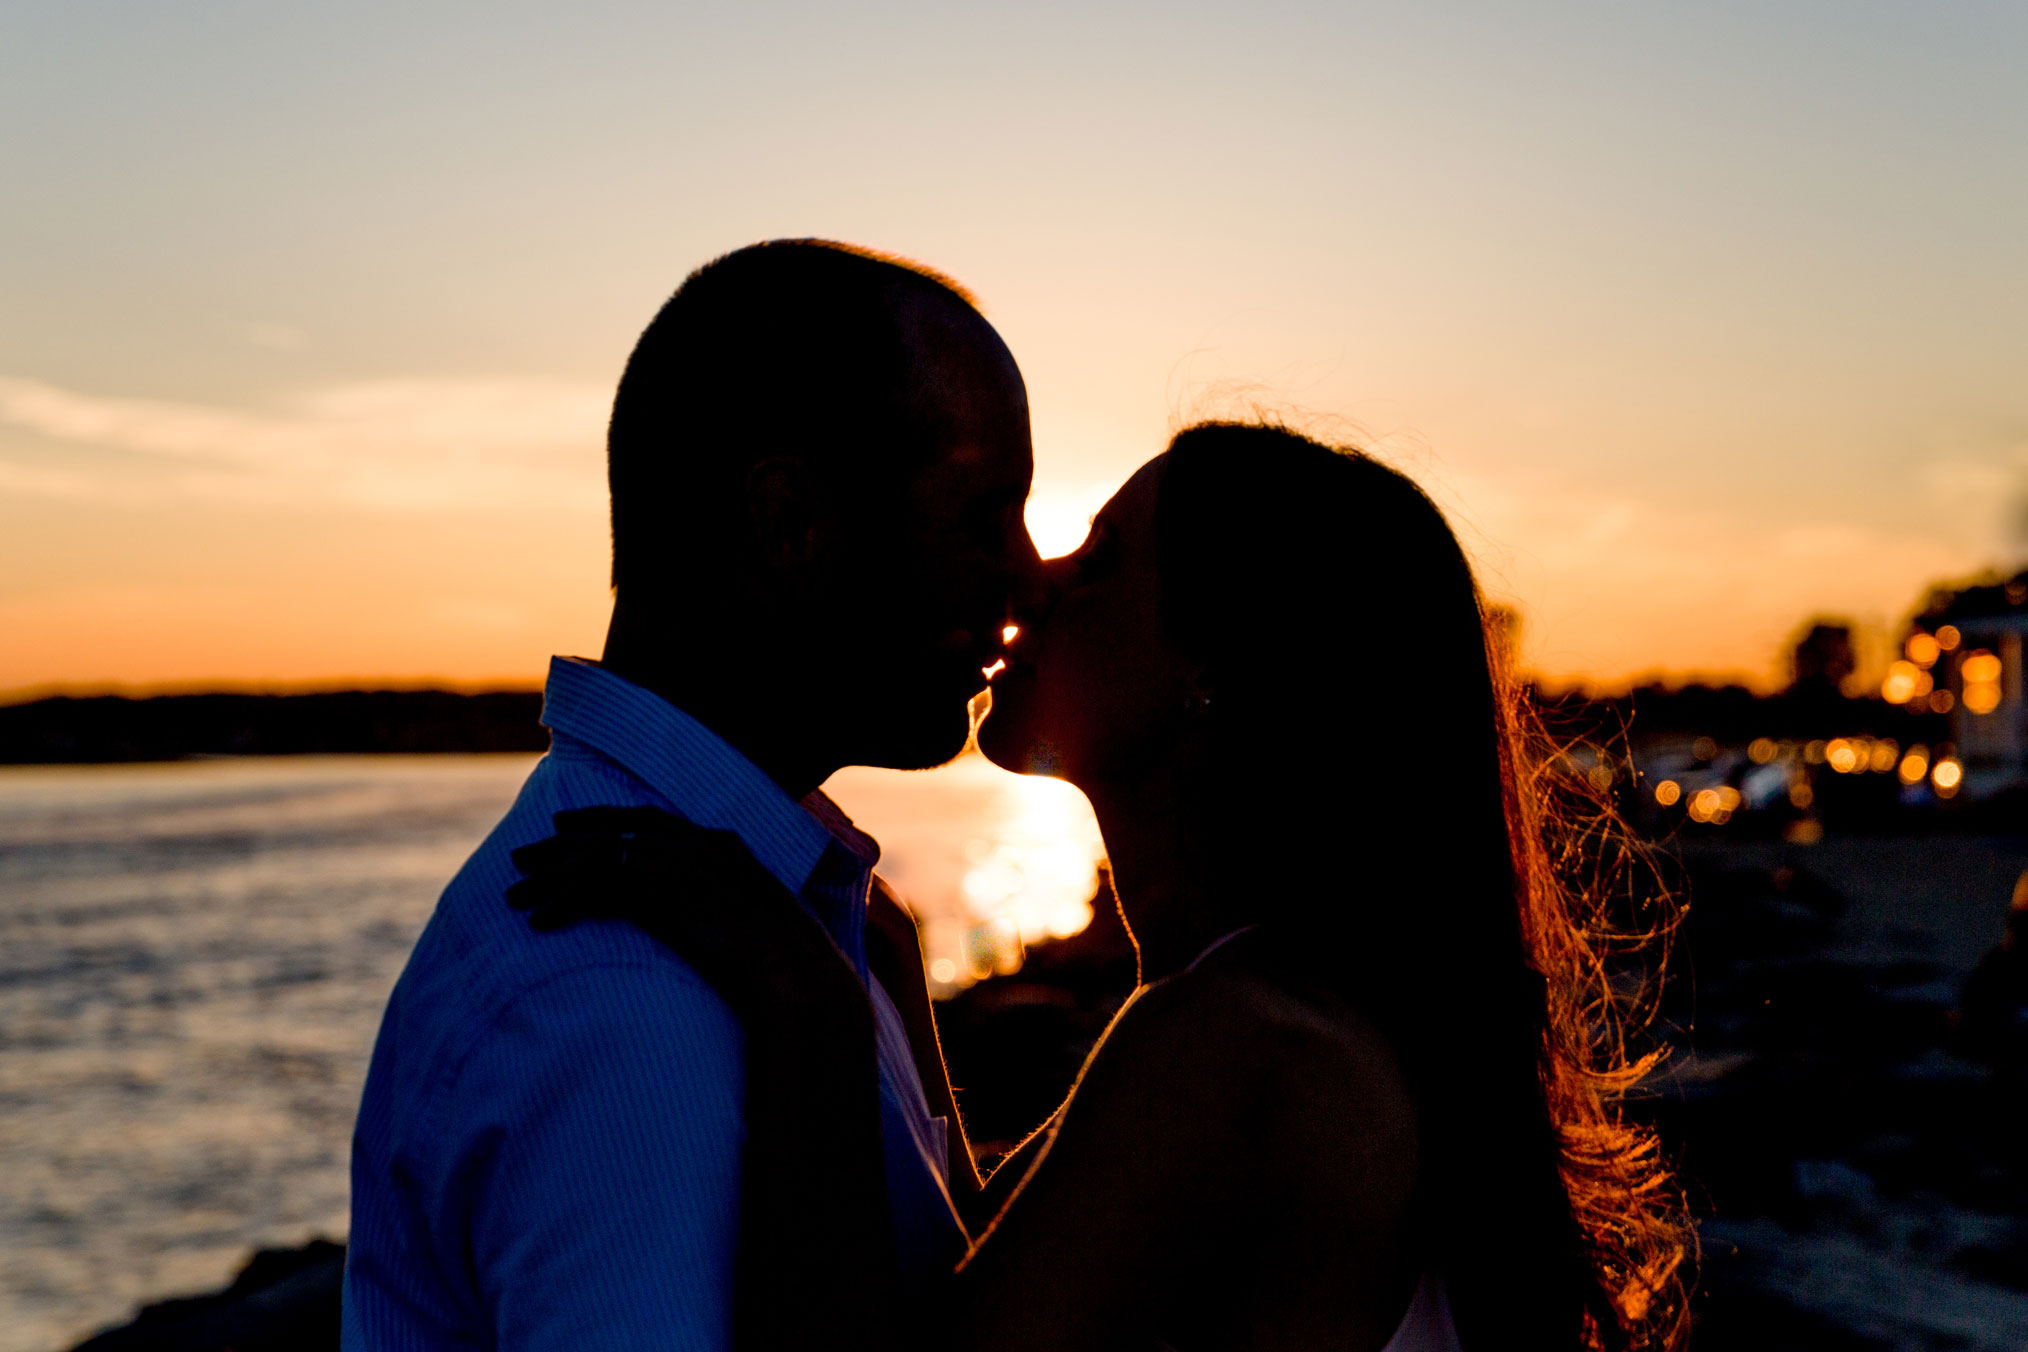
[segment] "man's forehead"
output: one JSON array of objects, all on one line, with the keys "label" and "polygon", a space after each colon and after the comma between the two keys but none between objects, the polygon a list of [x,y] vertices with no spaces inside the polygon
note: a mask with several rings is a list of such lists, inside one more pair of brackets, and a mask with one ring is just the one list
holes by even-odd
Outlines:
[{"label": "man's forehead", "polygon": [[1010,351],[990,324],[974,310],[949,296],[912,296],[902,301],[901,312],[920,397],[937,404],[950,440],[925,466],[920,477],[982,495],[999,491],[1024,493],[1032,472],[1032,450],[1025,385]]},{"label": "man's forehead", "polygon": [[1025,493],[1032,475],[1032,453],[1025,437],[963,437],[949,445],[923,466],[919,477],[982,494],[1000,491]]}]

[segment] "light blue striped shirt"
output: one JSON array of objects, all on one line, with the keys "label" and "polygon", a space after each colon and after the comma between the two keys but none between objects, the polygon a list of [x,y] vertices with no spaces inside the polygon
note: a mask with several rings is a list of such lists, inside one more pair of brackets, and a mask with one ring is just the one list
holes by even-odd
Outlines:
[{"label": "light blue striped shirt", "polygon": [[590,921],[542,935],[505,902],[513,849],[551,835],[556,811],[587,806],[655,806],[740,836],[757,860],[805,903],[858,965],[874,1003],[887,1176],[904,1276],[912,1286],[951,1268],[965,1243],[947,1188],[946,1124],[930,1114],[898,1014],[864,964],[866,890],[879,849],[819,793],[799,805],[726,742],[663,700],[590,662],[559,657],[551,663],[543,717],[553,741],[506,817],[448,886],[392,994],[377,1041],[354,1137],[351,1235],[344,1290],[343,1345],[350,1352],[418,1352],[422,1349],[721,1349],[729,1347],[743,1126],[744,1051],[741,1025],[716,993],[669,950],[623,921]]}]

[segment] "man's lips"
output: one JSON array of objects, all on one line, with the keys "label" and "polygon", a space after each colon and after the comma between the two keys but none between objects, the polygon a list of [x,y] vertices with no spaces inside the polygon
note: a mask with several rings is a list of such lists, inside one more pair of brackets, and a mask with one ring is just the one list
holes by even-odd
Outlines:
[{"label": "man's lips", "polygon": [[1025,654],[1017,654],[1021,632],[1019,625],[1007,624],[1001,629],[1002,643],[997,658],[983,669],[983,673],[989,682],[1017,671],[1026,674]]},{"label": "man's lips", "polygon": [[937,641],[936,649],[950,659],[954,667],[961,665],[967,672],[976,672],[991,680],[989,671],[1004,667],[1008,659],[1006,641],[1001,635],[1013,626],[980,625],[975,627],[949,630]]}]

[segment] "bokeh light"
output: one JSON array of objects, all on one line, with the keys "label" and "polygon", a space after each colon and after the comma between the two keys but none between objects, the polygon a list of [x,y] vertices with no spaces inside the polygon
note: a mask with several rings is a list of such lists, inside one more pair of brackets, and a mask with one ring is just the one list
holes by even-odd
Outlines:
[{"label": "bokeh light", "polygon": [[1975,650],[1964,657],[1961,668],[1961,675],[1966,683],[1991,683],[2000,680],[2002,666],[2000,660],[1995,654],[1984,650]]},{"label": "bokeh light", "polygon": [[1928,692],[1930,678],[1916,663],[1906,660],[1897,660],[1891,664],[1881,686],[1882,698],[1893,704],[1902,704]]}]

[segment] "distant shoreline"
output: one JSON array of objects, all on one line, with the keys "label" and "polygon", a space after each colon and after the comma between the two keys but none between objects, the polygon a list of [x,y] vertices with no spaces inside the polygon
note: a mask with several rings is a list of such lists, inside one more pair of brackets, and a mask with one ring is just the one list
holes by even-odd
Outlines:
[{"label": "distant shoreline", "polygon": [[[0,706],[0,765],[134,763],[216,756],[542,752],[549,740],[539,721],[543,695],[534,688],[468,692],[440,689],[385,689],[299,693],[212,692],[151,695],[53,695]],[[1615,697],[1536,690],[1534,703],[1561,742],[1595,738],[1610,742],[1670,735],[1713,737],[1723,744],[1743,744],[1752,737],[1834,737],[1861,732],[1896,736],[1900,741],[1935,740],[1949,735],[1942,715],[1914,715],[1875,697],[1849,698],[1832,691],[1759,694],[1744,687],[1648,686]]]},{"label": "distant shoreline", "polygon": [[441,690],[387,690],[292,694],[213,693],[151,696],[51,697],[0,707],[0,765],[138,763],[212,756],[538,752],[548,749],[548,733],[539,723],[542,695],[533,690],[463,693]]}]

